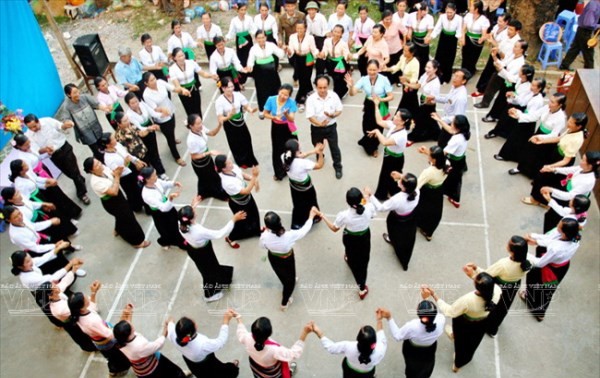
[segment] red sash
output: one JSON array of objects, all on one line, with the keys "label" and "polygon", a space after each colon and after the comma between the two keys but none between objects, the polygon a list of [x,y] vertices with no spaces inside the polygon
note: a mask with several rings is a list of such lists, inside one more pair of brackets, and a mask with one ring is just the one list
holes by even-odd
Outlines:
[{"label": "red sash", "polygon": [[[291,378],[289,363],[284,361],[279,361],[281,362],[282,372],[282,377],[285,378]],[[276,342],[269,339],[265,341],[264,345],[270,345],[279,346],[281,345]]]},{"label": "red sash", "polygon": [[541,269],[541,273],[542,283],[548,285],[554,285],[558,284],[558,279],[555,274],[551,267],[557,268],[565,266],[570,263],[567,260],[566,262],[559,264],[554,264],[552,263],[547,265],[542,268]]}]

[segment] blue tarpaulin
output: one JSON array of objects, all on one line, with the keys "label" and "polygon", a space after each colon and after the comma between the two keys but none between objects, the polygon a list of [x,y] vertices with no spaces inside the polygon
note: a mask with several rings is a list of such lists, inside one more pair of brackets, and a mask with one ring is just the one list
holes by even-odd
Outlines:
[{"label": "blue tarpaulin", "polygon": [[[64,98],[61,82],[54,62],[42,33],[41,29],[27,0],[0,0],[0,99],[10,110],[23,109],[24,114],[34,113],[40,117],[54,115]],[[1,149],[12,135],[8,135],[8,139],[3,134],[0,138]]]}]

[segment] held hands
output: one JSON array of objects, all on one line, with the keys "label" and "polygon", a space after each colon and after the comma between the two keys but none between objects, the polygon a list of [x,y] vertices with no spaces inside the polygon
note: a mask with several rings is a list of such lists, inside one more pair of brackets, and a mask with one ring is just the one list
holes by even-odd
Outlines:
[{"label": "held hands", "polygon": [[127,303],[124,308],[122,313],[122,317],[129,318],[133,315],[133,311],[134,307],[132,303]]},{"label": "held hands", "polygon": [[534,136],[529,139],[529,142],[536,144],[542,144],[542,140],[544,140],[538,136]]},{"label": "held hands", "polygon": [[119,179],[122,175],[124,168],[123,166],[117,166],[112,172],[115,177],[119,177]]},{"label": "held hands", "polygon": [[468,277],[472,277],[476,271],[477,270],[477,266],[474,263],[470,262],[463,266],[463,271]]},{"label": "held hands", "polygon": [[380,307],[376,309],[376,316],[377,320],[385,319],[389,320],[392,316],[391,312],[387,309],[382,307]]},{"label": "held hands", "polygon": [[58,217],[54,217],[50,219],[52,226],[56,226],[60,225],[61,222],[59,218]]},{"label": "held hands", "polygon": [[53,187],[58,185],[58,184],[57,180],[49,178],[46,181],[45,187]]},{"label": "held hands", "polygon": [[366,200],[368,200],[371,195],[372,195],[372,191],[370,187],[366,186],[363,190],[363,194],[364,194]]},{"label": "held hands", "polygon": [[42,210],[48,212],[48,211],[52,211],[56,210],[56,206],[54,204],[50,203],[43,203],[42,206]]},{"label": "held hands", "polygon": [[317,207],[313,206],[310,211],[309,215],[309,219],[313,219],[317,216],[320,216],[321,213]]},{"label": "held hands", "polygon": [[239,211],[235,213],[232,219],[234,223],[245,219],[247,218],[247,213],[244,211]]},{"label": "held hands", "polygon": [[168,327],[170,322],[173,322],[173,318],[171,316],[164,321],[163,328],[163,330],[162,334],[165,338],[168,334]]},{"label": "held hands", "polygon": [[58,241],[55,245],[55,254],[57,254],[64,249],[69,247],[71,242],[62,240],[60,241]]},{"label": "held hands", "polygon": [[396,171],[392,171],[390,174],[391,177],[396,181],[397,181],[401,180],[403,176],[400,172]]},{"label": "held hands", "polygon": [[185,88],[181,87],[180,89],[180,93],[182,96],[191,97],[191,92]]},{"label": "held hands", "polygon": [[317,143],[314,150],[316,154],[322,154],[324,150],[326,141],[325,139],[323,143]]},{"label": "held hands", "polygon": [[423,146],[420,146],[418,149],[418,151],[419,153],[429,155],[429,151],[427,147]]},{"label": "held hands", "polygon": [[143,161],[141,159],[137,159],[134,164],[137,170],[141,170],[143,168],[147,166],[147,164]]}]

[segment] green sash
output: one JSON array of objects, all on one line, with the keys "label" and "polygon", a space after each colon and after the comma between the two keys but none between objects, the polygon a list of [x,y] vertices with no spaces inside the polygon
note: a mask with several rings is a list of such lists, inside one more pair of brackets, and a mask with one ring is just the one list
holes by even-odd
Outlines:
[{"label": "green sash", "polygon": [[236,80],[239,76],[239,74],[238,72],[235,68],[233,64],[230,64],[229,66],[223,69],[219,69],[217,70],[221,72],[225,72],[229,71],[231,74],[232,79]]},{"label": "green sash", "polygon": [[442,33],[446,35],[453,36],[457,35],[456,34],[456,31],[448,31],[442,28]]},{"label": "green sash", "polygon": [[139,125],[142,127],[147,127],[151,125],[152,124],[152,120],[150,119],[147,120],[147,121]]},{"label": "green sash", "polygon": [[478,34],[467,31],[466,34],[468,36],[474,39],[478,39],[482,37],[482,34]]},{"label": "green sash", "polygon": [[356,236],[361,236],[365,234],[369,231],[369,228],[366,229],[361,231],[349,231],[346,227],[343,232],[345,234]]},{"label": "green sash", "polygon": [[242,32],[236,33],[238,46],[244,45],[244,44],[248,42],[248,39],[246,38],[250,37],[250,35],[248,31],[244,31]]},{"label": "green sash", "polygon": [[306,56],[306,66],[310,66],[314,65],[315,59],[312,53],[309,52]]},{"label": "green sash", "polygon": [[545,134],[549,134],[553,131],[545,127],[543,123],[540,123],[540,125],[539,129]]},{"label": "green sash", "polygon": [[426,36],[427,35],[427,31],[421,32],[413,31],[413,36],[415,36],[419,38],[422,38]]},{"label": "green sash", "polygon": [[230,120],[237,121],[244,119],[243,118],[243,114],[241,111],[237,113],[232,116]]},{"label": "green sash", "polygon": [[437,189],[443,186],[443,183],[438,185],[433,185],[428,183],[423,185],[426,187],[432,189]]},{"label": "green sash", "polygon": [[110,115],[110,120],[113,121],[114,121],[116,116],[116,111],[118,107],[119,109],[120,104],[117,100],[114,104],[113,102],[112,109]]},{"label": "green sash", "polygon": [[206,46],[215,46],[215,45],[212,41],[206,40],[204,42],[205,47]]},{"label": "green sash", "polygon": [[183,48],[182,50],[186,56],[187,59],[191,60],[195,60],[195,55],[194,51],[190,48]]},{"label": "green sash", "polygon": [[452,160],[457,161],[463,160],[465,157],[465,155],[459,156],[454,155],[450,154],[448,154],[447,157]]},{"label": "green sash", "polygon": [[563,157],[565,156],[564,152],[560,146],[561,145],[557,145],[557,149],[559,154]]},{"label": "green sash", "polygon": [[185,84],[181,84],[181,86],[187,89],[190,89],[194,87],[196,83],[196,80],[195,79],[189,83]]},{"label": "green sash", "polygon": [[341,73],[345,73],[346,71],[342,56],[338,57],[329,57],[330,60],[335,62],[337,63],[334,69],[334,72]]},{"label": "green sash", "polygon": [[382,119],[387,120],[389,117],[390,119],[389,104],[386,102],[380,102],[379,105],[379,110],[380,114],[382,117]]},{"label": "green sash", "polygon": [[395,158],[403,157],[405,155],[402,152],[398,153],[396,153],[392,151],[387,147],[384,148],[384,153]]},{"label": "green sash", "polygon": [[[163,195],[162,200],[163,204],[164,203],[168,201],[168,198],[167,197]],[[156,211],[160,210],[159,209],[155,207],[149,206],[151,210]]]},{"label": "green sash", "polygon": [[274,63],[274,58],[272,55],[265,58],[259,59],[256,60],[256,64],[261,65],[265,65],[270,63]]}]

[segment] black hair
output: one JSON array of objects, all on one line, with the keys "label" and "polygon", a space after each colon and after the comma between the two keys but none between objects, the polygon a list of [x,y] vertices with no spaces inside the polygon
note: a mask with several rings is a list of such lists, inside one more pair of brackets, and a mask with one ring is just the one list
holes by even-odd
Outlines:
[{"label": "black hair", "polygon": [[262,35],[266,37],[266,34],[264,30],[260,29],[258,29],[255,34],[255,38],[256,38],[260,35]]},{"label": "black hair", "polygon": [[178,20],[177,19],[173,19],[171,22],[171,28],[173,32],[175,26],[180,25],[181,25],[181,22]]},{"label": "black hair", "polygon": [[141,35],[141,43],[144,44],[147,40],[151,40],[152,38],[150,34],[146,33],[145,33]]},{"label": "black hair", "polygon": [[1,190],[0,195],[5,203],[10,202],[14,197],[16,193],[16,189],[13,187],[6,187]]},{"label": "black hair", "polygon": [[557,101],[560,106],[560,109],[565,110],[566,106],[566,94],[558,92],[556,94],[555,92],[552,96],[556,98]]},{"label": "black hair", "polygon": [[532,82],[532,80],[535,74],[535,70],[534,66],[528,64],[524,64],[521,68],[521,70],[523,74],[527,79],[528,82]]},{"label": "black hair", "polygon": [[254,321],[251,327],[251,332],[255,341],[254,348],[258,351],[263,351],[265,343],[272,334],[272,327],[271,323],[269,319],[265,317],[260,317]]},{"label": "black hair", "polygon": [[495,307],[496,304],[492,301],[494,293],[494,289],[495,285],[494,280],[492,276],[485,272],[481,272],[474,279],[475,283],[475,287],[479,294],[485,301],[485,311],[492,311]]},{"label": "black hair", "polygon": [[182,52],[184,55],[185,58],[185,53],[184,53],[182,48],[178,47],[177,47],[172,50],[172,56],[174,60],[175,58],[175,56],[180,52]]},{"label": "black hair", "polygon": [[235,83],[233,79],[231,77],[227,76],[220,79],[220,83],[221,83],[220,87],[223,88],[227,87],[229,84],[230,83]]},{"label": "black hair", "polygon": [[463,73],[463,78],[465,81],[465,85],[471,79],[472,75],[470,71],[468,69],[464,68],[461,68],[457,70],[457,72],[459,71]]},{"label": "black hair", "polygon": [[315,80],[315,85],[319,80],[323,79],[327,81],[327,83],[328,87],[331,83],[331,79],[328,75],[324,74],[320,74],[322,75],[318,75]]},{"label": "black hair", "polygon": [[512,26],[513,27],[518,31],[520,31],[522,28],[522,24],[519,20],[515,19],[513,19],[508,22],[508,26]]},{"label": "black hair", "polygon": [[182,233],[186,233],[189,232],[190,227],[192,223],[194,216],[194,209],[190,206],[189,205],[182,207],[178,212],[179,228]]},{"label": "black hair", "polygon": [[84,172],[89,173],[91,173],[93,168],[94,158],[95,157],[87,157],[83,162],[83,168]]},{"label": "black hair", "polygon": [[214,160],[216,169],[219,173],[226,167],[227,156],[222,154],[217,156],[216,156]]},{"label": "black hair", "polygon": [[529,271],[533,265],[527,260],[527,256],[528,248],[527,242],[522,236],[515,235],[511,237],[509,244],[509,249],[513,254],[513,261],[520,263],[521,271],[525,272]]},{"label": "black hair", "polygon": [[578,223],[583,223],[586,219],[585,213],[589,209],[591,205],[591,201],[587,196],[582,194],[577,194],[572,200],[572,205],[576,215]]},{"label": "black hair", "polygon": [[336,24],[333,28],[332,30],[336,29],[337,28],[341,29],[343,34],[345,31],[345,30],[344,26],[340,24]]},{"label": "black hair", "polygon": [[16,211],[18,211],[17,207],[16,207],[12,205],[5,205],[2,210],[2,214],[6,222],[9,222],[9,220],[12,214]]},{"label": "black hair", "polygon": [[291,97],[293,93],[293,86],[291,84],[285,83],[284,82],[279,88],[278,92],[282,90],[287,90],[289,93],[289,97]]},{"label": "black hair", "polygon": [[408,201],[414,201],[417,195],[416,189],[417,187],[417,178],[414,174],[410,173],[406,173],[408,174],[403,175],[401,180],[402,186],[404,189],[403,191],[408,194]]},{"label": "black hair", "polygon": [[259,5],[259,9],[265,7],[268,9],[270,9],[268,4],[265,1],[261,1]]},{"label": "black hair", "polygon": [[284,166],[285,171],[289,171],[292,163],[296,157],[296,155],[299,150],[299,142],[295,139],[289,139],[285,144],[284,154],[282,155]]},{"label": "black hair", "polygon": [[13,275],[17,276],[23,271],[19,268],[24,264],[25,260],[25,259],[28,255],[26,251],[18,250],[20,251],[15,251],[11,256],[11,261],[12,265],[11,272]]},{"label": "black hair", "polygon": [[132,332],[131,324],[126,320],[121,320],[114,326],[113,330],[113,334],[118,343],[121,348],[128,344],[128,340]]},{"label": "black hair", "polygon": [[596,178],[600,178],[600,151],[587,151],[585,154],[587,161],[592,167],[592,171],[593,171]]},{"label": "black hair", "polygon": [[34,114],[32,113],[28,113],[24,118],[24,122],[26,125],[34,121],[36,122],[40,122],[39,121],[38,117]]},{"label": "black hair", "polygon": [[367,324],[360,329],[356,339],[357,341],[357,347],[360,354],[359,355],[358,359],[361,364],[368,364],[372,361],[370,357],[374,349],[377,342],[377,337],[375,329]]},{"label": "black hair", "polygon": [[175,332],[177,337],[176,340],[177,344],[181,346],[185,346],[196,336],[197,330],[195,325],[193,321],[186,317],[182,317],[175,326]]},{"label": "black hair", "polygon": [[276,235],[279,237],[283,235],[285,233],[285,229],[282,224],[279,215],[272,211],[268,211],[265,215],[264,220],[265,226]]},{"label": "black hair", "polygon": [[154,168],[150,166],[145,166],[147,167],[142,168],[139,173],[139,177],[141,177],[141,181],[140,179],[142,185],[145,185],[147,181],[152,175],[155,171],[155,169]]},{"label": "black hair", "polygon": [[187,118],[187,122],[186,126],[189,130],[193,126],[196,121],[196,120],[201,118],[198,114],[192,113],[193,114],[189,114]]},{"label": "black hair", "polygon": [[45,314],[50,315],[52,314],[49,310],[50,299],[49,298],[52,291],[52,283],[47,281],[39,285],[35,290],[34,294],[35,300]]},{"label": "black hair", "polygon": [[14,183],[15,179],[20,176],[22,169],[23,171],[23,167],[24,161],[21,159],[16,159],[10,162],[10,164],[9,169],[10,167],[10,173],[8,177],[10,181]]},{"label": "black hair", "polygon": [[387,9],[386,10],[385,9],[381,15],[381,20],[385,19],[385,18],[393,16],[393,12],[391,10]]},{"label": "black hair", "polygon": [[504,13],[500,15],[499,14],[498,18],[502,18],[506,23],[510,25],[509,23],[510,23],[512,19],[512,15],[509,13]]},{"label": "black hair", "polygon": [[24,133],[20,132],[18,133],[16,133],[13,138],[14,143],[13,146],[16,147],[20,147],[24,145],[29,139]]},{"label": "black hair", "polygon": [[437,327],[434,321],[437,315],[437,308],[433,302],[426,300],[422,300],[418,305],[417,310],[417,314],[422,324],[425,325],[425,329],[427,333],[433,332]]},{"label": "black hair", "polygon": [[238,10],[242,10],[240,9],[246,7],[247,9],[248,5],[247,2],[240,2],[236,5],[238,5]]},{"label": "black hair", "polygon": [[456,4],[452,2],[448,2],[446,5],[445,9],[451,8],[449,9],[456,11],[457,7],[456,9]]},{"label": "black hair", "polygon": [[[575,122],[575,124],[581,128],[585,128],[587,124],[588,120],[586,113],[580,112],[576,112],[571,115],[571,118],[573,118]],[[15,138],[16,140],[16,135]]]},{"label": "black hair", "polygon": [[129,106],[130,101],[134,98],[138,98],[137,97],[134,92],[129,92],[125,95],[124,99],[125,101]]},{"label": "black hair", "polygon": [[414,7],[417,10],[428,10],[428,3],[426,1],[422,1],[417,3],[416,3]]},{"label": "black hair", "polygon": [[358,8],[358,12],[363,11],[361,10],[365,10],[368,14],[369,11],[368,6],[364,4],[362,6],[361,4]]},{"label": "black hair", "polygon": [[400,118],[404,121],[405,127],[405,128],[410,129],[411,123],[413,121],[413,117],[411,113],[408,109],[402,108],[400,108],[396,110],[398,111],[396,112],[400,114]]},{"label": "black hair", "polygon": [[385,26],[384,26],[381,24],[375,24],[372,29],[375,29],[379,31],[382,35],[385,34],[386,30]]},{"label": "black hair", "polygon": [[410,42],[408,42],[404,45],[412,55],[415,55],[416,51],[416,47],[417,47],[414,43]]},{"label": "black hair", "polygon": [[224,37],[220,36],[215,36],[213,39],[213,44],[216,45],[219,43],[224,42],[225,42],[225,41]]},{"label": "black hair", "polygon": [[150,71],[146,71],[142,76],[142,80],[144,84],[147,84],[149,80],[154,74]]},{"label": "black hair", "polygon": [[98,89],[101,82],[106,80],[105,78],[101,76],[98,76],[94,78],[94,84],[96,88],[97,89]]},{"label": "black hair", "polygon": [[212,19],[212,14],[210,12],[206,12],[202,14],[202,16],[207,15]]},{"label": "black hair", "polygon": [[81,315],[81,311],[85,304],[85,298],[84,294],[80,292],[76,292],[69,298],[68,302],[68,306],[71,314],[70,317],[71,322],[76,323],[79,319]]},{"label": "black hair", "polygon": [[440,74],[440,62],[435,59],[431,59],[427,62],[430,63],[431,63],[432,67],[436,70],[436,76],[439,76]]},{"label": "black hair", "polygon": [[77,86],[75,84],[71,83],[68,84],[64,86],[64,91],[65,95],[69,97],[72,92],[73,89],[77,88]]},{"label": "black hair", "polygon": [[300,19],[295,22],[295,26],[300,25],[302,25],[306,27],[307,25],[305,20],[301,19]]},{"label": "black hair", "polygon": [[346,200],[348,205],[354,209],[358,215],[362,215],[364,213],[365,207],[363,206],[362,201],[364,198],[362,193],[357,187],[352,187],[347,191],[346,196]]},{"label": "black hair", "polygon": [[373,64],[377,67],[378,71],[380,67],[379,61],[375,59],[371,59],[367,61],[367,63],[366,67],[368,67]]},{"label": "black hair", "polygon": [[435,160],[434,166],[438,169],[442,170],[447,175],[451,167],[447,163],[447,158],[442,148],[437,145],[432,145],[429,150],[431,158]]},{"label": "black hair", "polygon": [[471,135],[470,130],[470,125],[468,120],[466,116],[464,115],[456,115],[453,122],[455,127],[458,131],[458,133],[463,134],[466,140],[469,140]]},{"label": "black hair", "polygon": [[564,218],[561,220],[562,226],[562,232],[565,236],[566,240],[574,242],[578,242],[581,238],[579,231],[579,225],[578,221],[572,218]]},{"label": "black hair", "polygon": [[107,147],[107,146],[110,142],[112,135],[112,134],[108,132],[103,132],[97,143],[101,151],[105,151]]},{"label": "black hair", "polygon": [[117,125],[120,125],[122,121],[125,116],[125,113],[123,112],[116,112],[115,115],[114,120],[116,121]]},{"label": "black hair", "polygon": [[483,2],[479,1],[475,1],[473,4],[473,8],[476,9],[478,14],[481,15],[483,14],[484,10],[484,6]]},{"label": "black hair", "polygon": [[338,0],[336,6],[337,8],[337,5],[343,5],[346,10],[348,6],[348,2],[345,0]]},{"label": "black hair", "polygon": [[545,90],[547,83],[545,79],[541,77],[536,77],[532,82],[534,81],[537,82],[539,87],[540,87],[540,91],[539,93],[543,96],[545,96]]},{"label": "black hair", "polygon": [[523,51],[523,55],[526,55],[527,50],[529,45],[528,42],[522,39],[516,42],[519,43],[521,48]]}]

